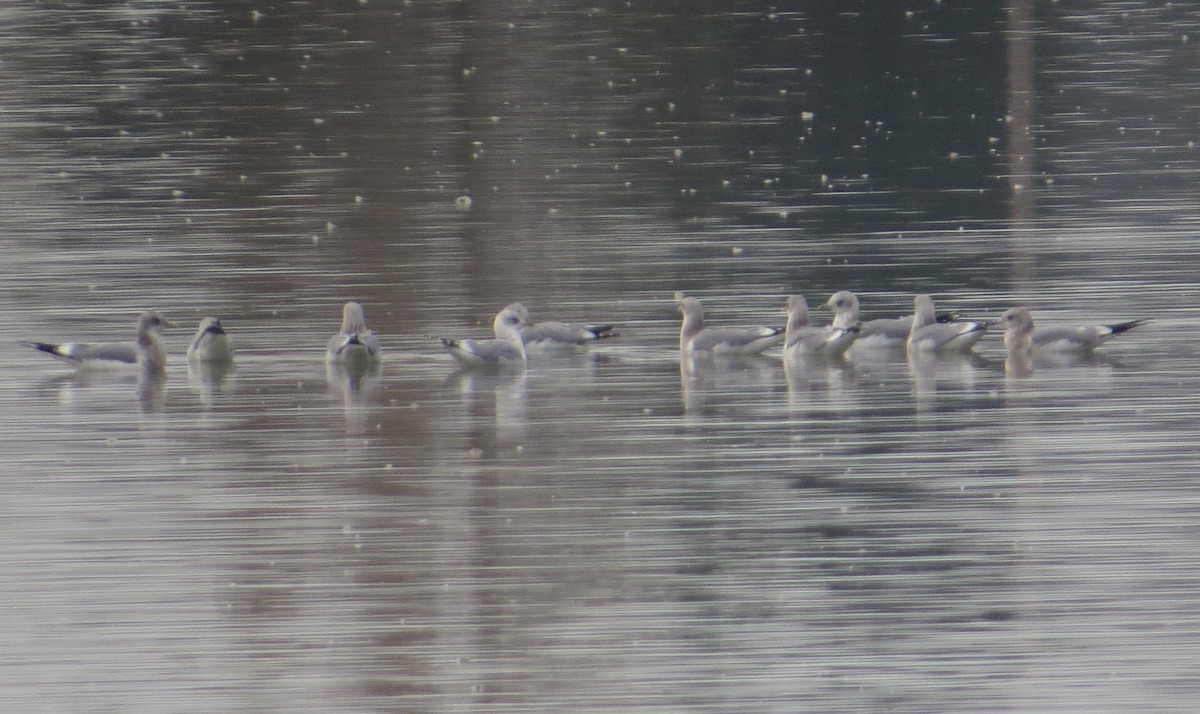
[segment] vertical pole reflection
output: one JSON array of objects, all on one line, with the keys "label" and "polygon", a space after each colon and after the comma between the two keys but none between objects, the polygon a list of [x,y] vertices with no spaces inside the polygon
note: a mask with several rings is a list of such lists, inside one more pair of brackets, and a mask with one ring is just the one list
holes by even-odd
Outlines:
[{"label": "vertical pole reflection", "polygon": [[1034,0],[1007,0],[1005,36],[1007,80],[1007,121],[1008,173],[1010,192],[1010,240],[1012,248],[1012,282],[1014,290],[1023,290],[1035,276],[1036,267],[1032,252],[1027,242],[1033,234],[1034,198],[1032,187],[1035,172],[1034,149],[1032,130],[1035,108],[1034,67],[1034,29],[1033,14]]}]

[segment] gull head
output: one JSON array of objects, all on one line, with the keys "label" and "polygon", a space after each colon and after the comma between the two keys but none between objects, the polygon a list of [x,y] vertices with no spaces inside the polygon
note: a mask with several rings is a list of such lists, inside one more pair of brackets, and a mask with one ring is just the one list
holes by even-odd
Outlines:
[{"label": "gull head", "polygon": [[1016,307],[1006,310],[1003,314],[1001,318],[1004,324],[1006,332],[1012,332],[1016,334],[1024,334],[1032,332],[1034,327],[1033,319],[1029,310],[1023,307]]},{"label": "gull head", "polygon": [[494,333],[498,336],[507,331],[516,332],[522,325],[527,324],[527,312],[523,306],[518,303],[509,306],[500,311],[494,319],[493,323]]},{"label": "gull head", "polygon": [[703,308],[699,299],[692,297],[682,297],[678,302],[677,306],[680,313],[685,317],[703,317]]},{"label": "gull head", "polygon": [[157,332],[165,328],[171,328],[176,327],[175,323],[169,320],[158,311],[146,311],[141,314],[138,321],[138,332],[143,333],[153,331]]},{"label": "gull head", "polygon": [[844,290],[833,293],[824,305],[835,313],[842,314],[848,314],[852,313],[856,315],[859,309],[859,302],[857,296],[852,292],[847,290]]},{"label": "gull head", "polygon": [[210,333],[213,334],[226,334],[218,318],[209,316],[202,319],[198,328],[198,334]]},{"label": "gull head", "polygon": [[529,311],[522,303],[514,302],[505,307],[502,313],[509,312],[519,320],[518,326],[528,326],[532,324]]},{"label": "gull head", "polygon": [[351,301],[344,304],[343,308],[342,327],[342,334],[350,335],[366,330],[365,317],[363,307],[357,302]]},{"label": "gull head", "polygon": [[797,294],[788,297],[785,309],[785,313],[792,317],[794,322],[800,325],[807,324],[808,318],[808,305],[806,299],[801,295]]}]

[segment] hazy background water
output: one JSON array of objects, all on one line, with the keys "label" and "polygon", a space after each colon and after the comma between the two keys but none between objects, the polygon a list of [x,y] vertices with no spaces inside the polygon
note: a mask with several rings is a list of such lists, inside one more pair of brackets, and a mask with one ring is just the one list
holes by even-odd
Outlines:
[{"label": "hazy background water", "polygon": [[[1191,711],[1200,694],[1196,419],[1198,100],[1196,9],[1185,3],[923,3],[716,3],[322,2],[20,3],[0,8],[0,490],[0,697],[12,711]],[[901,355],[808,366],[764,358],[681,374],[672,291],[703,297],[712,323],[779,323],[785,295],[801,291],[815,304],[842,287],[861,292],[866,317],[905,313],[915,292],[933,292],[942,307],[988,318],[1019,302],[1047,321],[1156,319],[1090,358],[1006,374],[997,337],[984,340],[976,357],[909,364]],[[617,322],[622,337],[571,355],[538,355],[520,376],[460,375],[428,334],[485,335],[495,310],[519,299],[541,317]],[[17,346],[17,340],[121,337],[150,306],[185,324],[169,334],[173,362],[161,383],[119,373],[77,373]],[[356,381],[325,369],[321,352],[347,298],[361,301],[387,349],[382,372]],[[204,314],[220,315],[241,349],[235,372],[215,380],[185,368],[182,349]]]}]

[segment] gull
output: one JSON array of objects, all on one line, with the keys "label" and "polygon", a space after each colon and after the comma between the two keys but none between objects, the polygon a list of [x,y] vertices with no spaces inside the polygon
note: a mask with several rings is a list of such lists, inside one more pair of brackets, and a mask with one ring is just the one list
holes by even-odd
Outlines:
[{"label": "gull", "polygon": [[785,333],[784,354],[787,357],[804,354],[818,354],[831,356],[842,355],[855,341],[861,328],[857,323],[847,327],[830,326],[818,327],[809,324],[807,302],[801,294],[788,297],[787,308],[788,320]]},{"label": "gull", "polygon": [[224,330],[218,318],[209,316],[202,319],[187,351],[188,362],[229,362],[233,360],[234,354],[234,348],[231,340]]},{"label": "gull", "polygon": [[914,299],[914,313],[912,327],[907,341],[908,349],[926,352],[959,351],[969,351],[983,336],[991,323],[970,321],[938,322],[932,297],[928,295],[917,295]]},{"label": "gull", "polygon": [[1034,349],[1050,350],[1064,352],[1085,352],[1093,349],[1114,337],[1149,321],[1144,319],[1106,325],[1091,325],[1071,327],[1051,327],[1035,328],[1033,319],[1028,308],[1018,307],[1007,310],[1002,316],[1005,326],[1004,343],[1010,353],[1027,353]]},{"label": "gull", "polygon": [[378,336],[366,327],[363,309],[359,303],[351,301],[344,304],[342,323],[340,332],[331,337],[327,344],[326,363],[340,363],[369,364],[381,359],[381,346]]},{"label": "gull", "polygon": [[526,354],[520,331],[520,327],[527,322],[525,308],[518,303],[506,307],[497,314],[493,322],[494,339],[464,339],[438,338],[444,347],[463,367],[500,369],[524,366],[526,359]]},{"label": "gull", "polygon": [[[833,294],[824,305],[835,312],[833,326],[847,328],[855,324],[860,324],[860,329],[857,337],[852,346],[856,348],[899,348],[905,346],[912,328],[914,316],[910,315],[898,318],[879,318],[859,323],[859,302],[857,297],[852,291],[844,290]],[[943,323],[957,321],[957,315],[950,313],[937,314],[936,321]]]},{"label": "gull", "polygon": [[784,329],[772,327],[718,328],[704,328],[703,306],[698,298],[677,296],[679,309],[682,315],[682,322],[680,334],[680,351],[682,356],[690,356],[703,353],[713,354],[750,355],[758,354],[784,340]]},{"label": "gull", "polygon": [[136,340],[125,342],[102,342],[96,343],[68,342],[59,344],[43,342],[20,342],[25,346],[50,354],[62,360],[77,366],[108,362],[113,362],[139,365],[145,371],[160,372],[165,369],[167,358],[166,350],[161,338],[161,332],[164,327],[175,327],[175,324],[156,311],[142,312],[138,319]]},{"label": "gull", "polygon": [[530,320],[527,308],[522,303],[512,303],[507,307],[518,312],[522,319],[523,323],[519,330],[521,335],[523,344],[527,347],[541,346],[550,347],[560,347],[581,346],[593,341],[619,336],[612,325],[599,325],[554,321],[534,322]]}]

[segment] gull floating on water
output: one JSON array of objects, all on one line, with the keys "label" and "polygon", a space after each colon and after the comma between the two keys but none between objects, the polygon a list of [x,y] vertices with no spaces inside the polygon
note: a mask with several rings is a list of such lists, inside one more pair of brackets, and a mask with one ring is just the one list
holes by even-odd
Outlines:
[{"label": "gull floating on water", "polygon": [[514,303],[507,306],[522,316],[523,324],[519,329],[523,343],[526,348],[539,346],[550,347],[567,347],[584,345],[594,341],[619,336],[612,325],[599,325],[580,323],[571,323],[556,321],[532,322],[529,318],[529,312],[522,303]]},{"label": "gull floating on water", "polygon": [[775,327],[705,328],[702,304],[699,299],[692,297],[683,297],[677,293],[679,311],[683,314],[680,335],[680,351],[682,356],[688,357],[700,354],[754,355],[783,342],[785,329]]},{"label": "gull floating on water", "polygon": [[359,303],[351,301],[344,304],[341,330],[327,342],[326,363],[355,364],[372,364],[381,358],[381,346],[378,335],[366,327],[363,308]]},{"label": "gull floating on water", "polygon": [[523,366],[527,358],[520,331],[521,326],[526,322],[527,311],[519,303],[506,307],[497,314],[493,322],[494,339],[464,339],[438,338],[446,349],[463,367],[501,369]]},{"label": "gull floating on water", "polygon": [[[833,325],[838,327],[847,328],[855,324],[860,324],[859,334],[851,347],[856,348],[900,348],[905,346],[912,328],[914,316],[910,315],[898,318],[878,318],[863,322],[859,321],[859,302],[857,297],[852,291],[844,290],[833,294],[824,305],[835,313]],[[957,320],[957,315],[949,312],[936,315],[937,322],[952,322]]]},{"label": "gull floating on water", "polygon": [[1030,311],[1026,308],[1018,307],[1007,310],[1002,316],[1005,326],[1004,343],[1010,353],[1026,353],[1034,349],[1068,352],[1081,352],[1090,351],[1114,337],[1149,321],[1144,319],[1106,325],[1093,325],[1069,327],[1035,327]]},{"label": "gull floating on water", "polygon": [[857,323],[844,327],[832,325],[825,327],[809,325],[807,302],[801,294],[788,297],[787,304],[788,323],[785,330],[784,355],[788,357],[795,355],[816,354],[834,356],[843,354],[855,341],[862,327]]},{"label": "gull floating on water", "polygon": [[161,338],[161,329],[176,326],[157,311],[147,311],[140,315],[137,322],[137,333],[135,341],[87,343],[79,342],[68,342],[59,344],[43,342],[20,342],[25,346],[50,354],[62,360],[77,366],[96,363],[113,362],[139,365],[143,370],[159,372],[165,369],[167,358],[166,350]]},{"label": "gull floating on water", "polygon": [[234,349],[232,341],[226,333],[218,318],[209,316],[202,319],[187,351],[187,357],[190,362],[231,362],[234,357]]},{"label": "gull floating on water", "polygon": [[991,323],[970,321],[938,322],[933,300],[930,295],[917,295],[914,299],[914,313],[912,327],[907,341],[908,349],[927,352],[969,351],[983,336]]}]

